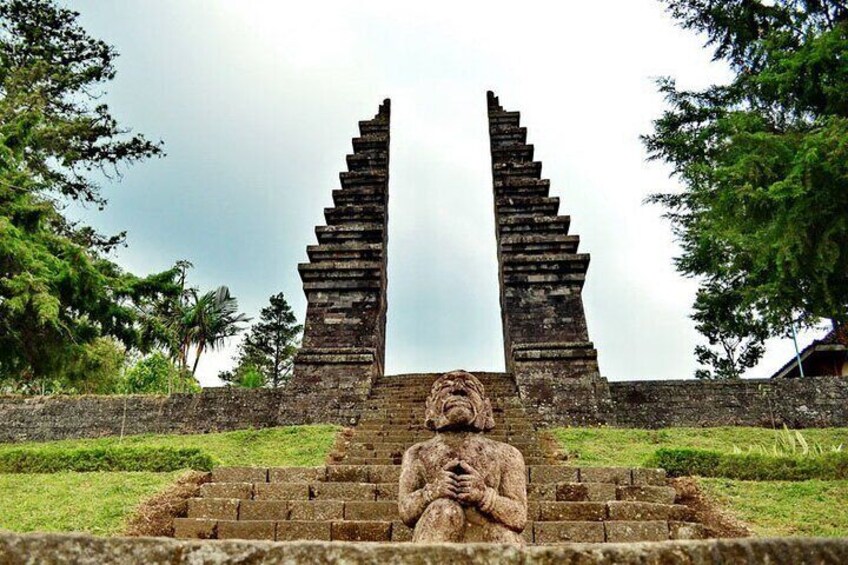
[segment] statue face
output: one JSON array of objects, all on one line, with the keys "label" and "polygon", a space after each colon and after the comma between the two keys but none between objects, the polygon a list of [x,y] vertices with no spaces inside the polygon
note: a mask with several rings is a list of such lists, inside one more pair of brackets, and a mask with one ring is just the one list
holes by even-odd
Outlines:
[{"label": "statue face", "polygon": [[483,386],[478,379],[471,374],[464,371],[455,371],[441,376],[434,383],[427,401],[426,424],[430,429],[439,430],[467,430],[484,431],[492,428],[494,424],[491,405],[485,394]]}]

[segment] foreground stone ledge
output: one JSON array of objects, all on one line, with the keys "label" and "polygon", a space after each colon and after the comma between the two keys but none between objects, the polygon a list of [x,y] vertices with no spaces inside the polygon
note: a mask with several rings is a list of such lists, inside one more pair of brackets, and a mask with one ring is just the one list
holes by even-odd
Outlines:
[{"label": "foreground stone ledge", "polygon": [[0,564],[19,565],[35,563],[73,563],[82,565],[140,563],[155,565],[249,563],[371,563],[383,565],[402,563],[424,564],[447,563],[549,564],[560,563],[576,564],[607,563],[651,565],[656,564],[764,563],[777,564],[848,564],[848,538],[821,539],[815,538],[742,539],[621,544],[569,544],[519,549],[507,546],[480,544],[458,545],[454,544],[422,545],[403,543],[382,544],[364,543],[230,541],[182,541],[165,538],[104,538],[78,534],[13,534],[0,532]]}]

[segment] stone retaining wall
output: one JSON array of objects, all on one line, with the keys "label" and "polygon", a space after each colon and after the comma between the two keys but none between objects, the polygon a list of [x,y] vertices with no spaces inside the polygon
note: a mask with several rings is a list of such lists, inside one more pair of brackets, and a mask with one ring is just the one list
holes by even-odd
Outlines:
[{"label": "stone retaining wall", "polygon": [[623,544],[566,544],[557,546],[517,548],[491,544],[440,544],[424,545],[405,543],[384,544],[336,542],[189,541],[162,538],[106,538],[75,534],[26,534],[0,533],[0,563],[11,565],[38,563],[75,563],[80,565],[142,563],[154,565],[249,563],[330,563],[367,564],[406,563],[419,564],[442,563],[467,564],[476,563],[512,564],[607,563],[646,565],[672,563],[797,564],[801,563],[840,564],[848,562],[848,538],[836,539],[796,538],[683,541]]},{"label": "stone retaining wall", "polygon": [[735,381],[701,381],[695,380],[611,382],[610,387],[614,415],[611,421],[620,427],[653,428],[681,426],[758,426],[769,427],[786,425],[793,428],[848,426],[848,378],[832,377],[816,377],[801,379],[746,379]]},{"label": "stone retaining wall", "polygon": [[[363,405],[342,395],[332,398],[328,403],[308,402],[295,390],[212,388],[198,394],[111,396],[65,396],[41,397],[0,396],[0,443],[154,433],[199,433],[313,423],[352,424],[358,417]],[[613,382],[609,384],[611,402],[607,408],[611,412],[604,420],[607,424],[625,427],[652,428],[676,426],[704,426],[743,425],[768,427],[785,425],[795,428],[848,426],[848,378],[820,377],[792,380],[688,381],[655,381]],[[548,424],[569,423],[568,413],[562,419],[552,418],[539,421]]]}]

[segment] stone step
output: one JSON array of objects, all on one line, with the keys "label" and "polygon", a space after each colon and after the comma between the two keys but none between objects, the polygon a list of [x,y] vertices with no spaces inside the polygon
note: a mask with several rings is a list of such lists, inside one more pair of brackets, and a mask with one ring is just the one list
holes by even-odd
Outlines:
[{"label": "stone step", "polygon": [[490,112],[488,116],[490,127],[507,126],[519,127],[520,117],[520,112],[514,111],[496,111]]},{"label": "stone step", "polygon": [[372,132],[352,139],[353,148],[355,153],[359,154],[372,152],[385,154],[387,152],[389,143],[389,135],[386,133],[380,133]]},{"label": "stone step", "polygon": [[[346,464],[367,465],[400,465],[402,457],[392,458],[357,458],[344,458],[338,461]],[[549,464],[551,460],[546,457],[525,457],[525,463],[529,465],[540,465]]]},{"label": "stone step", "polygon": [[[201,486],[200,497],[216,499],[265,500],[309,500],[312,496],[311,486],[323,482],[362,484],[374,484],[375,500],[396,500],[400,465],[386,466],[378,475],[367,469],[359,474],[346,470],[347,465],[339,465],[340,472],[329,476],[323,481],[303,481],[258,483],[216,482],[207,483]],[[654,486],[624,486],[602,483],[531,483],[528,487],[528,500],[534,502],[607,502],[616,501],[665,505],[674,505],[676,494],[672,487]],[[330,466],[327,471],[333,471],[334,467]]]},{"label": "stone step", "polygon": [[385,170],[379,170],[375,171],[355,171],[341,172],[339,176],[342,188],[350,188],[360,186],[364,186],[385,187],[388,180],[388,177]]},{"label": "stone step", "polygon": [[389,133],[389,123],[383,120],[369,120],[367,121],[359,121],[359,130],[361,135],[365,135],[377,133]]},{"label": "stone step", "polygon": [[496,199],[496,206],[499,214],[536,214],[557,215],[559,209],[560,201],[558,197],[520,196],[501,196]]},{"label": "stone step", "polygon": [[[217,520],[383,520],[387,521],[400,520],[397,503],[397,491],[393,489],[384,499],[378,499],[375,485],[347,483],[285,484],[259,484],[263,488],[255,491],[254,498],[237,499],[217,498],[194,498],[187,501],[187,518]],[[628,501],[593,502],[589,501],[534,501],[528,501],[527,519],[535,522],[592,521],[692,521],[692,512],[688,506],[683,505]],[[296,496],[308,488],[309,498]],[[281,487],[301,487],[296,490]]]},{"label": "stone step", "polygon": [[368,172],[378,170],[385,170],[388,166],[388,151],[385,148],[381,149],[375,149],[366,153],[347,154],[346,159],[349,172]]},{"label": "stone step", "polygon": [[579,246],[580,238],[576,235],[548,234],[524,233],[518,233],[502,234],[500,241],[501,250],[505,253],[516,253],[520,254],[535,253],[575,253]]},{"label": "stone step", "polygon": [[324,209],[324,213],[325,219],[328,225],[354,224],[369,223],[384,223],[386,218],[386,208],[381,204],[363,204],[361,205],[349,205],[327,208]]},{"label": "stone step", "polygon": [[512,216],[502,217],[498,220],[501,237],[507,234],[524,233],[547,234],[567,235],[570,227],[570,216],[523,215],[514,215]]},{"label": "stone step", "polygon": [[387,204],[387,200],[385,191],[379,188],[371,187],[357,187],[346,189],[336,189],[332,191],[332,195],[333,201],[336,206],[352,205],[373,204],[385,206]]},{"label": "stone step", "polygon": [[382,261],[383,246],[378,243],[363,243],[353,242],[341,244],[337,243],[327,244],[311,245],[307,246],[307,251],[310,261],[318,262],[325,261],[345,261],[349,260],[360,261]]},{"label": "stone step", "polygon": [[504,276],[544,274],[585,274],[589,263],[589,254],[569,253],[509,253],[502,253],[503,272]]},{"label": "stone step", "polygon": [[492,169],[494,182],[502,181],[509,177],[521,177],[529,179],[541,179],[541,173],[542,163],[537,161],[522,162],[510,161],[504,162],[495,162]]},{"label": "stone step", "polygon": [[534,151],[534,146],[531,144],[505,144],[503,145],[493,145],[491,148],[492,160],[498,163],[511,162],[521,163],[533,161]]},{"label": "stone step", "polygon": [[382,243],[385,228],[383,224],[377,223],[359,223],[355,224],[346,224],[331,226],[317,226],[315,229],[316,236],[320,244],[343,243],[353,242],[368,243]]},{"label": "stone step", "polygon": [[382,269],[383,265],[381,261],[344,260],[346,261],[320,261],[298,264],[298,270],[304,283],[309,283],[317,281],[338,280],[363,280],[370,281],[379,280],[382,275]]}]

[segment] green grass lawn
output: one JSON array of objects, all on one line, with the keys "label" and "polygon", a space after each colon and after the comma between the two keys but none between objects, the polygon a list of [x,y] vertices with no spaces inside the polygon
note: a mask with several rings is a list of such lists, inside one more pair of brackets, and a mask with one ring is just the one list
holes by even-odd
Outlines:
[{"label": "green grass lawn", "polygon": [[762,482],[699,478],[703,490],[734,516],[747,523],[758,536],[815,536],[838,537],[848,536],[848,481],[826,481],[812,480],[797,482],[769,481]]},{"label": "green grass lawn", "polygon": [[0,445],[0,451],[19,448],[52,446],[73,448],[123,446],[181,447],[198,447],[212,456],[218,465],[231,466],[315,466],[323,463],[334,442],[338,427],[329,425],[308,426],[293,426],[263,429],[192,435],[150,435],[128,436],[121,439],[116,437],[42,442],[32,442]]},{"label": "green grass lawn", "polygon": [[[604,428],[556,428],[549,430],[569,456],[569,464],[592,466],[644,466],[651,455],[660,447],[677,448],[687,447],[731,452],[735,446],[745,450],[750,446],[759,445],[770,447],[781,432],[763,428],[745,427],[720,427],[716,428],[670,428],[651,430]],[[807,429],[800,431],[809,444],[818,444],[826,448],[842,445],[848,450],[848,428],[831,428],[827,429]]]},{"label": "green grass lawn", "polygon": [[[22,532],[39,531],[73,531],[104,535],[113,535],[122,532],[125,520],[141,501],[169,485],[180,473],[117,472],[71,473],[48,474],[0,474],[0,529]],[[50,446],[76,448],[85,447],[138,446],[198,447],[211,455],[219,465],[264,466],[315,466],[322,465],[335,440],[338,427],[327,425],[298,426],[197,435],[131,436],[122,439],[109,438],[0,445],[0,451],[17,448]]]},{"label": "green grass lawn", "polygon": [[99,535],[112,535],[121,531],[125,517],[145,498],[166,487],[180,473],[120,472],[79,473],[68,472],[51,474],[0,474],[0,528],[18,532],[45,531],[65,531],[86,532]]}]

